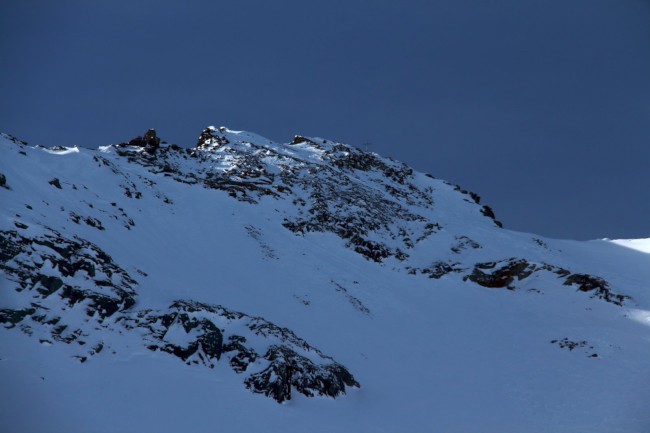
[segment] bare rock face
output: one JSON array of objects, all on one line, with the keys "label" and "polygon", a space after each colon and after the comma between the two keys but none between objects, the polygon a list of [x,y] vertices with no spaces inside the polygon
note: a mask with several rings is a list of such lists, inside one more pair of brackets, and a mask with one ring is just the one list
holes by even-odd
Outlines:
[{"label": "bare rock face", "polygon": [[609,283],[602,278],[586,274],[573,274],[567,269],[545,263],[532,263],[524,259],[509,258],[511,259],[494,262],[476,263],[471,273],[463,277],[464,282],[468,280],[487,288],[505,288],[509,290],[518,290],[518,282],[527,279],[540,272],[554,273],[558,278],[564,279],[563,286],[569,286],[577,285],[579,291],[591,294],[591,298],[600,299],[619,306],[632,297],[627,295],[616,293],[611,289]]},{"label": "bare rock face", "polygon": [[197,142],[196,149],[208,149],[216,147],[227,144],[229,144],[229,140],[225,137],[219,133],[223,128],[218,129],[214,127],[210,126],[202,131]]},{"label": "bare rock face", "polygon": [[313,145],[318,145],[314,141],[308,138],[304,137],[300,135],[295,135],[293,139],[290,144],[294,145],[302,143],[307,143]]},{"label": "bare rock face", "polygon": [[337,363],[332,363],[324,365],[319,365],[286,346],[271,346],[263,357],[270,362],[267,368],[248,377],[245,382],[246,386],[256,393],[261,393],[274,399],[279,402],[291,399],[292,388],[306,396],[311,397],[315,395],[334,397],[345,393],[346,387],[360,387],[359,383],[353,377],[343,366]]},{"label": "bare rock face", "polygon": [[143,136],[139,136],[129,141],[128,146],[143,147],[149,153],[154,153],[160,146],[160,139],[157,135],[155,129],[149,129]]},{"label": "bare rock face", "polygon": [[484,287],[491,288],[506,288],[512,290],[515,288],[513,284],[516,280],[522,280],[530,276],[538,267],[522,259],[511,259],[505,262],[495,262],[479,263],[475,265],[472,273],[463,279],[468,279]]},{"label": "bare rock face", "polygon": [[611,289],[607,281],[601,278],[586,274],[573,274],[568,277],[564,283],[566,286],[578,285],[578,290],[584,292],[590,292],[592,298],[598,298],[620,306],[626,299],[630,299],[630,297],[626,295],[614,293]]}]

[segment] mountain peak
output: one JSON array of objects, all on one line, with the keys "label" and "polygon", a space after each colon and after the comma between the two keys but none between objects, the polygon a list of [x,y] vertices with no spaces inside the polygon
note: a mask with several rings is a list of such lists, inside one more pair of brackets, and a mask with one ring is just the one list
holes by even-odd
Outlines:
[{"label": "mountain peak", "polygon": [[[647,242],[615,241],[570,242],[504,230],[476,193],[417,171],[403,163],[335,141],[298,135],[288,143],[277,143],[250,132],[207,127],[193,149],[164,144],[153,129],[129,142],[97,149],[33,147],[9,135],[0,135],[0,325],[0,378],[15,389],[31,389],[47,402],[62,402],[56,414],[39,418],[38,432],[54,419],[84,419],[77,431],[92,430],[96,419],[77,409],[103,398],[132,395],[154,408],[174,406],[174,413],[191,419],[196,430],[207,431],[214,427],[214,409],[232,413],[245,406],[253,415],[223,424],[232,431],[285,431],[289,412],[296,431],[456,430],[460,419],[471,418],[471,426],[482,426],[486,412],[504,414],[515,432],[549,429],[567,431],[598,431],[602,412],[612,417],[601,431],[617,429],[647,412],[637,376],[647,370],[650,306],[650,255],[645,253]],[[158,415],[140,414],[132,426],[114,404],[106,404],[106,430],[172,430]],[[33,397],[16,393],[6,399],[9,410],[25,407]],[[637,389],[633,402],[621,400],[621,389]],[[313,397],[338,400],[333,404],[316,401]],[[14,420],[11,429],[24,431]],[[500,422],[491,431],[504,431]],[[84,381],[70,381],[80,373]]]}]

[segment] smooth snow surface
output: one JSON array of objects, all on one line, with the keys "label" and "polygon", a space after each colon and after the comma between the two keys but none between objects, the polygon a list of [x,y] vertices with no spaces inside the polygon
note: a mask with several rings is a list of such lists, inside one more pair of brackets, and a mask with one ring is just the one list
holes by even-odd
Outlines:
[{"label": "smooth snow surface", "polygon": [[625,240],[627,239],[612,240],[611,242],[619,245],[639,251],[645,253],[650,254],[650,238],[645,239],[633,239]]},{"label": "smooth snow surface", "polygon": [[[344,190],[399,203],[403,211],[423,219],[403,220],[396,214],[387,226],[369,230],[366,238],[409,254],[403,261],[391,255],[378,262],[367,259],[330,230],[293,233],[282,224],[312,215],[307,211],[301,214],[300,199],[309,204],[326,177],[294,181],[290,192],[259,196],[249,203],[200,183],[186,183],[118,154],[117,148],[51,150],[24,145],[0,137],[0,173],[6,176],[6,188],[0,188],[1,229],[34,238],[49,229],[96,244],[137,281],[135,310],[167,308],[175,299],[188,299],[227,307],[284,326],[349,369],[361,385],[334,399],[299,395],[282,404],[247,389],[223,357],[213,370],[202,365],[188,365],[168,353],[148,351],[139,332],[119,328],[112,318],[105,319],[113,331],[95,325],[78,304],[65,310],[67,324],[88,333],[86,345],[61,343],[40,337],[47,329],[26,319],[18,326],[0,330],[0,431],[9,433],[54,432],[391,432],[642,433],[650,430],[650,240],[576,242],[548,239],[498,228],[471,198],[446,182],[413,172],[404,185],[387,180],[383,171],[337,168],[349,181]],[[172,167],[186,173],[230,173],[241,164],[240,155],[259,152],[267,176],[277,179],[291,165],[306,167],[300,176],[330,176],[326,154],[332,143],[319,139],[294,145],[273,143],[254,134],[224,130],[229,143],[204,150],[205,161],[179,158]],[[507,261],[512,258],[603,278],[614,293],[628,296],[621,306],[579,290],[557,274],[543,269],[513,283],[513,289],[484,287],[465,278],[480,263]],[[0,309],[22,308],[36,292],[16,292],[10,278],[0,272]],[[440,261],[458,270],[435,279],[420,271]],[[373,206],[360,202],[346,204],[345,216],[372,215]],[[84,355],[99,340],[107,347],[82,363],[74,356]],[[586,343],[571,350],[556,343],[564,339]],[[428,221],[441,226],[418,240]],[[168,335],[169,340],[181,344],[191,334]],[[86,217],[100,220],[103,230],[83,222]],[[390,188],[404,188],[407,198],[389,194]],[[53,293],[47,300],[54,309],[60,299]],[[404,247],[402,237],[412,237],[413,248]],[[127,197],[125,190],[141,192],[141,198]],[[380,159],[389,167],[400,168],[396,162]],[[48,182],[58,178],[61,190]]]}]

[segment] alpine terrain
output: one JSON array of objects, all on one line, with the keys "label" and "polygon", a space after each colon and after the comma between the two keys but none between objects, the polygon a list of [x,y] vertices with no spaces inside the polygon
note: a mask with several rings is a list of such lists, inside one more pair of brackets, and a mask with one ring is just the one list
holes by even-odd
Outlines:
[{"label": "alpine terrain", "polygon": [[162,142],[153,129],[128,142],[98,148],[32,146],[6,133],[0,139],[0,432],[534,432],[650,432],[650,240],[562,241],[506,230],[478,195],[388,158],[326,139],[297,136],[288,144],[277,143],[251,133],[208,126],[192,149]]}]

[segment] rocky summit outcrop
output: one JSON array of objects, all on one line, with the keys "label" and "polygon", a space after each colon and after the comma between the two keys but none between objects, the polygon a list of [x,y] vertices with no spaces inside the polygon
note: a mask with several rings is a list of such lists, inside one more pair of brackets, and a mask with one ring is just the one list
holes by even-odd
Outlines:
[{"label": "rocky summit outcrop", "polygon": [[223,127],[218,129],[212,126],[211,126],[204,129],[200,135],[197,142],[196,147],[198,149],[210,149],[220,145],[224,145],[229,143],[228,139],[218,133],[226,130]]},{"label": "rocky summit outcrop", "polygon": [[155,153],[160,146],[161,141],[156,132],[155,129],[150,129],[142,136],[138,136],[131,140],[127,143],[122,143],[125,145],[144,148],[146,152],[151,154]]},{"label": "rocky summit outcrop", "polygon": [[[119,149],[118,153],[132,162],[144,165],[152,172],[162,173],[182,183],[201,184],[205,187],[224,191],[237,200],[254,204],[267,197],[291,203],[292,210],[286,214],[284,227],[300,236],[310,232],[330,232],[342,238],[350,248],[369,259],[380,262],[389,257],[405,259],[413,246],[441,229],[441,225],[412,210],[412,207],[421,207],[425,210],[433,210],[432,187],[420,187],[415,182],[413,169],[405,165],[350,146],[321,139],[295,138],[291,150],[255,142],[255,137],[240,137],[224,128],[209,127],[203,131],[195,149],[161,148],[154,157],[130,148]],[[375,233],[379,233],[386,241],[377,242]],[[475,209],[479,215],[481,207]]]}]

